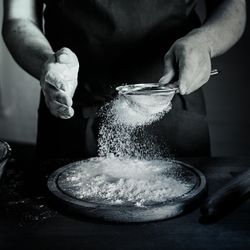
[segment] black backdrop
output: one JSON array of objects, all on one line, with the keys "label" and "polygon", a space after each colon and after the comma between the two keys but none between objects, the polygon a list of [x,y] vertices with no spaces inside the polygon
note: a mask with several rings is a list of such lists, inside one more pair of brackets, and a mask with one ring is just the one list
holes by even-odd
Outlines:
[{"label": "black backdrop", "polygon": [[[205,87],[205,92],[208,116],[211,140],[212,142],[212,155],[242,156],[250,156],[250,114],[249,110],[250,106],[250,48],[250,20],[247,20],[247,26],[244,34],[240,41],[229,51],[225,54],[217,58],[213,59],[213,67],[221,70],[220,76],[212,77]],[[250,4],[247,7],[247,12],[250,13]]]}]

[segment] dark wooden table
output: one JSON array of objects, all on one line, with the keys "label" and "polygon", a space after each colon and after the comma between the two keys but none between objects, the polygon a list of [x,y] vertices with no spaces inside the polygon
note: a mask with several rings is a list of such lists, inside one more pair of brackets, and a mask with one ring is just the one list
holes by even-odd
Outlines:
[{"label": "dark wooden table", "polygon": [[[250,249],[250,201],[247,200],[233,211],[218,221],[207,225],[200,223],[200,211],[198,209],[188,214],[173,219],[157,222],[134,224],[120,224],[108,223],[85,218],[76,218],[64,215],[60,213],[46,220],[36,221],[20,226],[17,220],[9,216],[5,217],[0,217],[0,250],[11,249],[83,249],[186,249],[224,249],[222,250],[230,249],[234,250],[245,249]],[[207,159],[181,159],[185,162],[191,164],[201,170],[207,178],[209,190],[209,195],[211,194],[225,183],[232,178],[232,174],[239,172],[250,167],[250,160],[240,160],[232,158],[213,158]]]}]

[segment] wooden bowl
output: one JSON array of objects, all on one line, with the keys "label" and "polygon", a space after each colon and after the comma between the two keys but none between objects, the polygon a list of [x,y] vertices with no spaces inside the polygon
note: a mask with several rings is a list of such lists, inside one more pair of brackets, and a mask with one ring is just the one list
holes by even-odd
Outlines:
[{"label": "wooden bowl", "polygon": [[3,174],[6,164],[9,158],[11,153],[11,149],[9,145],[4,141],[0,140],[0,180],[1,182],[1,178]]},{"label": "wooden bowl", "polygon": [[122,222],[144,222],[161,220],[174,217],[187,212],[197,207],[206,192],[206,180],[204,175],[200,171],[185,163],[178,161],[173,162],[182,170],[182,175],[187,177],[192,183],[192,188],[186,193],[174,199],[151,205],[142,207],[121,204],[117,205],[101,203],[78,199],[65,192],[60,186],[58,181],[61,175],[70,170],[77,167],[79,164],[83,164],[85,161],[72,163],[60,168],[50,175],[47,184],[48,188],[57,204],[60,208],[76,215],[82,215],[100,219],[109,221]]}]

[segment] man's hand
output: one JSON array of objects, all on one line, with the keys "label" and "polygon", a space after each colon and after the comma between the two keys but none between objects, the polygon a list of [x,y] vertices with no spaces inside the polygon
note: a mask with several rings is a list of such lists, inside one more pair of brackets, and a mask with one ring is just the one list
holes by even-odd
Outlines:
[{"label": "man's hand", "polygon": [[211,61],[210,50],[205,41],[200,39],[199,35],[194,32],[191,32],[186,36],[178,40],[174,43],[170,49],[166,54],[164,58],[164,76],[158,81],[162,84],[166,84],[170,82],[174,77],[179,80],[175,83],[179,89],[180,95],[189,94],[193,92],[199,88],[208,81],[210,77],[211,67]]},{"label": "man's hand", "polygon": [[44,65],[41,76],[40,81],[41,86],[45,97],[45,101],[47,106],[52,114],[57,117],[64,119],[69,119],[74,115],[74,111],[72,107],[72,98],[74,94],[78,82],[77,80],[79,68],[79,63],[77,57],[70,49],[66,48],[62,48],[49,58]]}]

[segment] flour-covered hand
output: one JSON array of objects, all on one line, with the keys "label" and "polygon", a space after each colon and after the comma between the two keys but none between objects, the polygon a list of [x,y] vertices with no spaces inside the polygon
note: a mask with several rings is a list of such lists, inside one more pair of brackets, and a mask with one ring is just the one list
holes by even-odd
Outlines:
[{"label": "flour-covered hand", "polygon": [[69,119],[74,115],[74,111],[72,107],[73,102],[72,99],[78,82],[77,77],[78,79],[79,63],[77,57],[70,49],[66,48],[62,48],[53,55],[45,62],[40,80],[41,87],[45,97],[45,101],[47,106],[52,114],[57,117],[64,119]]},{"label": "flour-covered hand", "polygon": [[203,85],[208,81],[210,77],[211,67],[211,55],[209,47],[203,36],[201,40],[201,38],[197,32],[191,32],[186,36],[182,38],[177,40],[166,54],[164,58],[164,76],[158,81],[162,84],[166,84],[175,78],[177,79],[176,85],[179,87],[179,92],[183,95],[192,93]]}]

